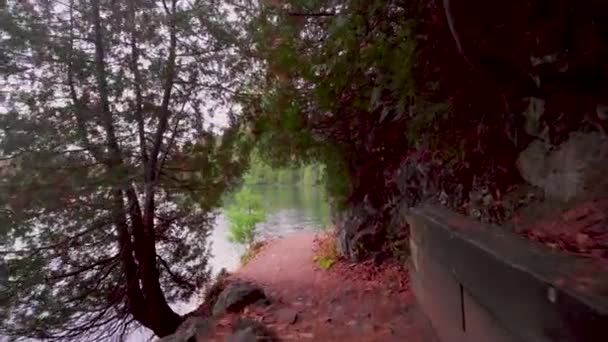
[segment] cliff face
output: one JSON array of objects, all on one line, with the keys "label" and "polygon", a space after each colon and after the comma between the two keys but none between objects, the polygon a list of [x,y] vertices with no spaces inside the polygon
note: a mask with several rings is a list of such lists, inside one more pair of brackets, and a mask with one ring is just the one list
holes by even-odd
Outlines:
[{"label": "cliff face", "polygon": [[490,2],[474,0],[426,1],[418,27],[418,60],[414,71],[418,93],[430,103],[445,104],[440,110],[420,105],[412,110],[427,113],[397,122],[380,122],[366,133],[378,152],[367,155],[356,167],[355,190],[348,208],[336,214],[336,224],[340,233],[340,247],[351,259],[361,259],[381,251],[408,252],[399,243],[409,232],[403,217],[408,208],[421,202],[438,203],[490,223],[507,223],[526,206],[547,203],[556,208],[584,200],[608,195],[608,187],[602,176],[608,169],[606,134],[608,127],[608,42],[608,3],[598,0],[576,3],[567,0]]}]

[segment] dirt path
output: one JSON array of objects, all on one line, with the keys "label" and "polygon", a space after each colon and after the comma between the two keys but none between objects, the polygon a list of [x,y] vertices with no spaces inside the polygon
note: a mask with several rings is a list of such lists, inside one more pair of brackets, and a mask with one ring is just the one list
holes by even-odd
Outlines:
[{"label": "dirt path", "polygon": [[343,262],[339,262],[329,270],[320,269],[313,260],[315,244],[315,235],[308,233],[298,233],[271,242],[265,246],[258,256],[234,275],[237,278],[252,281],[263,287],[267,294],[275,300],[275,304],[265,309],[254,308],[245,313],[254,316],[276,331],[281,340],[348,341],[434,341],[427,322],[416,308],[408,283],[407,270],[389,261],[378,267],[371,264],[361,264],[353,265]]}]

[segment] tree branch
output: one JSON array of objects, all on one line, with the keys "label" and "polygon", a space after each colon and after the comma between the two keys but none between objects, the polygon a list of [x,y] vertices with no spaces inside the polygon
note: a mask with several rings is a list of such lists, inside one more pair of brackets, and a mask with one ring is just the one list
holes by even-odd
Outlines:
[{"label": "tree branch", "polygon": [[103,266],[117,261],[120,255],[116,255],[109,258],[103,259],[73,271],[64,273],[49,277],[48,279],[53,281],[56,280],[74,276],[79,274],[93,269],[99,266]]},{"label": "tree branch", "polygon": [[194,291],[196,290],[196,285],[191,283],[184,279],[180,276],[172,272],[168,263],[157,254],[156,256],[160,263],[170,276],[175,283],[187,287],[189,290]]},{"label": "tree branch", "polygon": [[116,137],[112,114],[110,109],[109,96],[109,91],[107,81],[105,61],[105,48],[103,40],[103,30],[101,20],[99,0],[92,0],[91,2],[93,9],[93,18],[95,49],[95,76],[101,104],[101,110],[103,126],[106,133],[106,140],[108,148],[111,153],[109,156],[110,169],[121,166],[122,162],[121,152]]},{"label": "tree branch", "polygon": [[139,59],[139,50],[137,46],[136,35],[136,26],[135,1],[129,1],[129,10],[130,34],[131,60],[130,67],[134,75],[134,82],[136,102],[135,105],[135,118],[137,122],[140,145],[140,152],[144,166],[148,161],[148,157],[146,147],[146,142],[144,126],[145,126],[143,115],[143,100],[141,88],[142,80],[138,65]]},{"label": "tree branch", "polygon": [[166,162],[168,156],[177,134],[177,130],[180,119],[176,117],[174,126],[171,137],[170,138],[168,144],[167,142],[167,147],[162,157],[159,165],[159,169],[162,170]]},{"label": "tree branch", "polygon": [[169,54],[165,71],[165,81],[159,121],[148,163],[146,167],[145,186],[144,218],[146,229],[152,229],[153,225],[154,205],[154,189],[158,175],[158,160],[164,134],[167,129],[170,112],[169,108],[175,76],[176,60],[176,48],[177,42],[176,29],[177,31],[175,14],[177,0],[173,0],[171,9],[170,11],[165,1],[162,2],[169,17],[170,35],[170,41]]},{"label": "tree branch", "polygon": [[74,0],[71,0],[69,5],[70,19],[70,38],[68,62],[67,70],[68,84],[70,91],[70,96],[75,107],[74,113],[76,120],[78,136],[84,146],[98,161],[104,161],[103,153],[92,144],[89,139],[86,127],[86,122],[83,115],[87,110],[86,106],[84,106],[76,91],[73,70],[73,58],[74,54],[73,50],[74,40],[74,25],[73,14]]},{"label": "tree branch", "polygon": [[313,13],[295,12],[288,12],[289,17],[290,16],[299,17],[326,17],[335,16],[336,14],[337,13],[331,12],[317,12]]}]

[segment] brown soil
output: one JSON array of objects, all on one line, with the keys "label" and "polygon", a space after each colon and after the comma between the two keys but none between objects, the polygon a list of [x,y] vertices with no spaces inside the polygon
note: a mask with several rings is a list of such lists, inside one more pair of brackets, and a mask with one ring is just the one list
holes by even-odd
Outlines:
[{"label": "brown soil", "polygon": [[[268,307],[256,306],[247,308],[242,315],[260,321],[275,332],[282,341],[436,341],[427,321],[416,306],[410,289],[407,269],[393,261],[388,260],[378,267],[370,263],[355,264],[339,261],[329,270],[320,269],[313,260],[316,241],[315,235],[310,233],[299,233],[269,242],[253,260],[236,273],[233,277],[254,282],[262,287],[274,303]],[[219,340],[224,340],[234,322],[235,317],[227,317],[220,322],[216,334]]]}]

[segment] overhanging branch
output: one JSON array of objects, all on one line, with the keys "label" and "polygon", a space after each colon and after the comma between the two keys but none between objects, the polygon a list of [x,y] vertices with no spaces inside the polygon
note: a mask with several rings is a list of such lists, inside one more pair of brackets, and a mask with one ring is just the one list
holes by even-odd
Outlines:
[{"label": "overhanging branch", "polygon": [[295,12],[289,12],[288,14],[289,16],[304,17],[326,17],[335,16],[336,14],[337,13],[331,12],[317,12],[313,13]]},{"label": "overhanging branch", "polygon": [[91,270],[100,266],[104,266],[118,261],[119,255],[116,255],[109,258],[103,259],[96,262],[73,271],[64,273],[49,277],[49,280],[56,280],[65,278],[75,276],[84,272]]},{"label": "overhanging branch", "polygon": [[157,254],[156,256],[160,263],[170,276],[173,281],[177,284],[179,284],[186,287],[192,291],[196,291],[196,285],[193,284],[184,279],[180,276],[179,275],[172,272],[168,263]]}]

